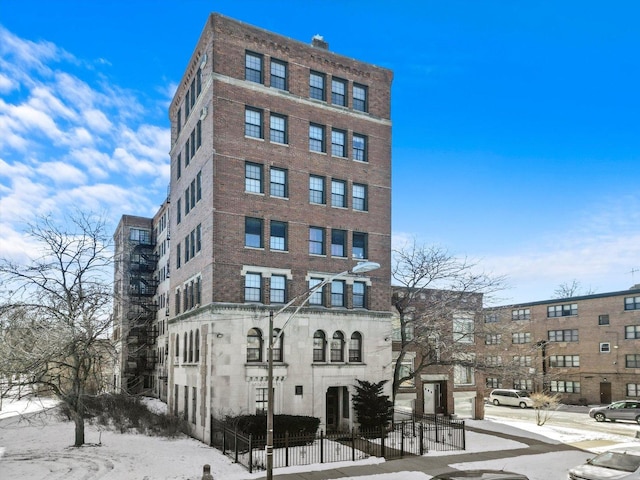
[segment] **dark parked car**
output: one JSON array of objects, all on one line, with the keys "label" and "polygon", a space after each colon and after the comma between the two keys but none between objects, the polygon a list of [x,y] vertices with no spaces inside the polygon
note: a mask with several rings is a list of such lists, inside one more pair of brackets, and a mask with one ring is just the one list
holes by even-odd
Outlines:
[{"label": "dark parked car", "polygon": [[625,400],[612,403],[607,406],[592,408],[589,412],[589,416],[600,422],[607,420],[614,422],[617,420],[621,420],[634,421],[640,424],[640,401],[632,400]]},{"label": "dark parked car", "polygon": [[457,471],[449,473],[445,473],[434,476],[431,480],[456,480],[460,479],[465,480],[529,480],[527,476],[521,474],[499,470],[474,470],[472,471]]}]

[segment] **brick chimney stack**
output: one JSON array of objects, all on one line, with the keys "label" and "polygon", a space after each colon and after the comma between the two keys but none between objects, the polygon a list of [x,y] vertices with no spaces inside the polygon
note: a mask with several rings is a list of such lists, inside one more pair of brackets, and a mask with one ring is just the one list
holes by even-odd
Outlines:
[{"label": "brick chimney stack", "polygon": [[324,40],[323,36],[317,34],[313,36],[312,41],[312,46],[314,47],[323,49],[328,50],[329,46],[327,42]]}]

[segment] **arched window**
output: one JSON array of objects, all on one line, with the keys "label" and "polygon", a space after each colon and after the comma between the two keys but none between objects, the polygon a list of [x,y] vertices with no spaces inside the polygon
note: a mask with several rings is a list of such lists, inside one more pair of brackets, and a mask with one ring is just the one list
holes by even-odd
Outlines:
[{"label": "arched window", "polygon": [[179,359],[180,351],[180,343],[179,334],[176,334],[175,341],[175,355],[177,361]]},{"label": "arched window", "polygon": [[344,362],[344,335],[342,332],[336,331],[333,335],[330,348],[331,350],[331,362]]},{"label": "arched window", "polygon": [[186,332],[185,333],[183,337],[183,362],[185,362],[186,363],[188,359],[188,336]]},{"label": "arched window", "polygon": [[277,336],[280,332],[280,329],[273,329],[273,338],[274,342],[273,347],[273,361],[281,362],[285,360],[283,360],[283,349],[284,333],[281,333],[277,341],[275,340]]},{"label": "arched window", "polygon": [[317,330],[314,334],[313,341],[313,362],[326,362],[326,337],[325,333],[321,330]]},{"label": "arched window", "polygon": [[247,362],[262,362],[262,351],[263,341],[262,334],[260,330],[256,328],[252,328],[247,335]]},{"label": "arched window", "polygon": [[190,331],[189,334],[189,347],[188,360],[190,363],[193,362],[193,331]]},{"label": "arched window", "polygon": [[200,330],[196,329],[195,334],[195,341],[194,339],[195,347],[194,362],[198,363],[199,362],[200,350],[200,346],[199,331]]},{"label": "arched window", "polygon": [[349,362],[362,362],[362,335],[358,332],[354,332],[351,336],[349,344]]}]

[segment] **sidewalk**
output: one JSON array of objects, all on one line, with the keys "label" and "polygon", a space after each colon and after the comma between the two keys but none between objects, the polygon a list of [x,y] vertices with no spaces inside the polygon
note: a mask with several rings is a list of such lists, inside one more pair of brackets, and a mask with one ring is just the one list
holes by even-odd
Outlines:
[{"label": "sidewalk", "polygon": [[[497,441],[499,448],[477,451],[456,453],[444,452],[433,452],[424,456],[411,456],[400,459],[374,464],[343,466],[327,470],[303,472],[286,473],[287,469],[275,469],[274,478],[281,480],[321,480],[336,479],[397,472],[422,472],[429,475],[434,475],[448,471],[452,469],[449,465],[454,464],[492,460],[528,455],[535,455],[565,451],[581,451],[580,449],[557,441],[515,428],[506,428],[510,433],[482,428],[484,421],[474,421],[472,426],[466,425],[468,436],[476,435],[476,440],[486,444]],[[483,436],[488,438],[483,442]]]}]

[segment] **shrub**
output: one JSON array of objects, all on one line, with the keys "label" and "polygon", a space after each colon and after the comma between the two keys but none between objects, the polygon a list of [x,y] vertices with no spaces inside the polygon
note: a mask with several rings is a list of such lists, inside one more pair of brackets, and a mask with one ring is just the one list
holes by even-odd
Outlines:
[{"label": "shrub", "polygon": [[[287,433],[293,437],[304,437],[315,438],[320,423],[320,419],[316,417],[289,415],[274,415],[274,440],[284,437]],[[258,445],[263,444],[266,440],[267,416],[263,414],[255,414],[257,415],[226,416],[225,423],[229,426],[237,429],[245,434],[252,434]],[[308,443],[313,440],[303,439],[298,440],[292,439],[289,445],[302,445]]]}]

